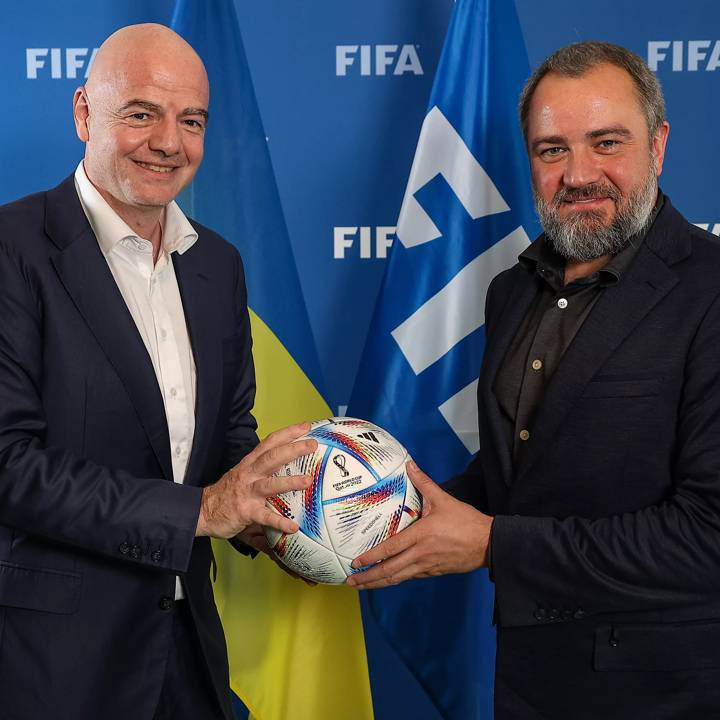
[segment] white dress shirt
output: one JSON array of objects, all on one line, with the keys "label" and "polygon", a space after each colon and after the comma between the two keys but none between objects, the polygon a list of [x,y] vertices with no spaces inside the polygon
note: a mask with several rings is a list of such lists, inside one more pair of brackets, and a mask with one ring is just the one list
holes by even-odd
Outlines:
[{"label": "white dress shirt", "polygon": [[[173,481],[183,483],[193,441],[195,422],[196,370],[181,298],[171,257],[173,251],[182,254],[197,241],[198,235],[174,201],[167,205],[161,219],[162,244],[157,261],[153,266],[153,250],[151,242],[138,236],[115,212],[88,179],[81,160],[75,173],[75,185],[81,204],[119,289],[136,325],[151,359],[163,400],[169,433],[173,474]],[[184,597],[180,580],[176,578],[176,599]]]}]

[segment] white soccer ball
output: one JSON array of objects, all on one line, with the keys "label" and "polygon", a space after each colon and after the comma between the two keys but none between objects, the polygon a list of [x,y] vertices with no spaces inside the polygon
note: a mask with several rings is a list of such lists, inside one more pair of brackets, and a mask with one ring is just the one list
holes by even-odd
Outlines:
[{"label": "white soccer ball", "polygon": [[341,584],[355,571],[349,566],[354,558],[403,529],[420,517],[423,499],[407,477],[405,465],[410,459],[406,449],[386,431],[367,421],[343,417],[314,422],[306,437],[317,439],[317,450],[284,466],[277,474],[294,475],[310,475],[314,480],[307,490],[286,492],[268,499],[268,505],[281,514],[297,522],[300,528],[297,533],[287,534],[270,528],[266,529],[266,537],[275,555],[291,570],[313,581],[329,584]]}]

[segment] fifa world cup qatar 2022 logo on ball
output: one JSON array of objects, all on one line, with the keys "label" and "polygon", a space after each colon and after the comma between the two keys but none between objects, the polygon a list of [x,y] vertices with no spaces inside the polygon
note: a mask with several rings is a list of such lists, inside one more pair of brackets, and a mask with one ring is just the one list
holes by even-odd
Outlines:
[{"label": "fifa world cup qatar 2022 logo on ball", "polygon": [[307,489],[283,493],[268,499],[268,505],[281,514],[297,522],[300,528],[297,533],[288,534],[268,528],[266,535],[273,552],[288,568],[308,579],[327,584],[341,584],[355,571],[350,567],[353,559],[406,527],[421,516],[422,498],[408,478],[405,467],[410,458],[405,448],[386,431],[367,421],[350,418],[332,418],[314,423],[306,437],[317,439],[318,447],[314,453],[303,456],[284,466],[277,474],[312,476],[312,485]]}]

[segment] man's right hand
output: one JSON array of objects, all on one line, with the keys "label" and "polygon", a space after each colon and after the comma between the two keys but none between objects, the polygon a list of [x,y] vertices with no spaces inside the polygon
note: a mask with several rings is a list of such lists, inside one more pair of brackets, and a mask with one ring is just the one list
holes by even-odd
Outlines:
[{"label": "man's right hand", "polygon": [[215,483],[203,489],[200,513],[195,536],[208,536],[220,538],[230,538],[240,533],[253,523],[290,533],[298,531],[298,524],[266,507],[266,498],[283,492],[306,489],[311,483],[310,476],[273,476],[283,465],[301,456],[314,452],[318,443],[312,439],[296,441],[300,437],[310,431],[311,423],[302,423],[279,430],[269,435],[252,451]]}]

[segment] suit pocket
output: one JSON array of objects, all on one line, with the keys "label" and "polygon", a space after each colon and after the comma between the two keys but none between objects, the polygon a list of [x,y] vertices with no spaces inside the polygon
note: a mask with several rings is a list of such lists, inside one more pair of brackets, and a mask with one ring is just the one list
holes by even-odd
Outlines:
[{"label": "suit pocket", "polygon": [[49,570],[0,561],[0,606],[12,607],[61,614],[73,614],[78,610],[82,580],[81,574],[76,572]]},{"label": "suit pocket", "polygon": [[599,378],[590,382],[586,387],[582,395],[583,398],[598,398],[649,397],[658,395],[662,384],[662,378],[650,378],[624,379]]},{"label": "suit pocket", "polygon": [[720,621],[705,621],[689,623],[617,625],[600,627],[595,633],[594,668],[598,671],[676,671],[720,668]]}]

